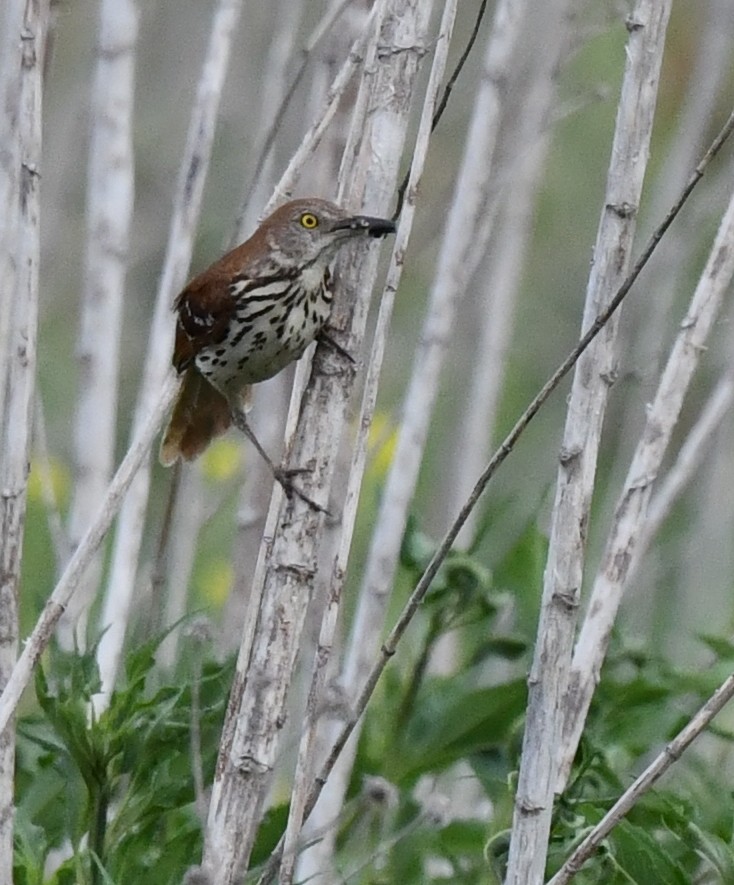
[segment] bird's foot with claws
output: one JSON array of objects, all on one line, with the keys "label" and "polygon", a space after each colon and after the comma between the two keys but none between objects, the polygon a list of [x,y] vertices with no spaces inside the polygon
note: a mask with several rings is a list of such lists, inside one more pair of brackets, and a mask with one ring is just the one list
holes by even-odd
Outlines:
[{"label": "bird's foot with claws", "polygon": [[293,483],[293,477],[310,472],[307,468],[292,468],[274,467],[273,474],[276,481],[280,484],[289,500],[292,500],[294,495],[304,502],[313,510],[320,513],[328,514],[328,510],[324,507],[316,502],[302,491]]}]

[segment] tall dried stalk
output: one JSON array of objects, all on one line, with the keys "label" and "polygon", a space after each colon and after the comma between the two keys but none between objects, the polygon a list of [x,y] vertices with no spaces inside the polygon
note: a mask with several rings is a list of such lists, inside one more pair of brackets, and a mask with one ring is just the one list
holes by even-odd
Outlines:
[{"label": "tall dried stalk", "polygon": [[[455,451],[461,454],[455,460],[449,512],[455,513],[466,499],[490,452],[513,334],[517,299],[532,237],[536,208],[550,141],[549,121],[557,93],[558,71],[569,45],[568,23],[576,0],[558,0],[548,4],[535,23],[542,44],[531,60],[530,82],[513,118],[505,123],[514,130],[508,134],[514,159],[505,173],[509,182],[506,186],[492,247],[473,283],[479,295],[473,308],[475,335],[467,393],[457,425]],[[480,514],[475,510],[459,536],[459,544],[465,548],[473,541]]]},{"label": "tall dried stalk", "polygon": [[[74,481],[69,520],[69,539],[73,550],[90,524],[108,484],[114,464],[120,341],[134,192],[133,127],[136,46],[138,31],[138,5],[136,0],[104,0],[100,5],[96,68],[91,101],[91,137],[88,170],[86,254],[78,349],[79,381],[74,436],[75,450]],[[58,639],[66,648],[85,648],[87,615],[101,578],[102,558],[100,553],[91,562],[88,571],[59,624]]]},{"label": "tall dried stalk", "polygon": [[[281,878],[288,882],[292,877],[307,799],[316,759],[318,729],[324,697],[327,669],[336,631],[341,595],[345,580],[360,491],[367,455],[367,434],[373,418],[385,348],[395,297],[402,274],[405,253],[411,233],[419,188],[428,149],[439,92],[443,81],[457,8],[456,0],[446,0],[434,46],[434,57],[412,157],[410,173],[391,262],[377,318],[358,425],[359,429],[353,451],[338,548],[333,562],[328,599],[321,625],[306,713],[306,720],[302,735],[287,828],[283,842]],[[330,830],[303,853],[298,862],[298,878],[316,882],[333,868],[334,830]]]},{"label": "tall dried stalk", "polygon": [[[18,593],[26,510],[26,498],[36,370],[36,343],[38,314],[40,247],[40,185],[42,146],[42,77],[50,14],[48,0],[29,0],[15,3],[7,10],[4,23],[9,29],[3,46],[8,52],[0,92],[5,100],[0,137],[8,139],[10,158],[1,170],[3,196],[8,197],[0,212],[7,213],[1,245],[0,267],[5,270],[13,264],[15,272],[3,279],[3,301],[11,303],[1,311],[8,324],[0,369],[0,384],[4,388],[0,458],[0,683],[3,690],[10,679],[18,649]],[[0,884],[13,885],[13,846],[15,738],[12,721],[0,725]]]},{"label": "tall dried stalk", "polygon": [[581,629],[574,653],[564,710],[563,737],[559,761],[561,786],[567,781],[608,645],[629,572],[636,555],[636,543],[644,527],[652,490],[680,414],[684,398],[705,348],[706,342],[734,273],[734,195],[721,223],[709,257],[680,328],[655,396],[647,412],[645,426],[633,458],[618,502],[601,564],[590,596],[588,612]]},{"label": "tall dried stalk", "polygon": [[[328,49],[336,59],[342,59],[341,45],[346,41],[346,52],[362,28],[353,28],[351,19],[333,18],[345,5],[339,1],[327,11],[300,51],[301,63],[289,86],[286,81],[287,61],[295,50],[293,28],[288,32],[283,26],[289,24],[289,17],[283,17],[279,25],[279,37],[269,46],[267,63],[274,75],[265,78],[269,86],[262,96],[262,119],[268,121],[259,137],[260,149],[256,154],[256,163],[249,173],[251,181],[239,225],[240,237],[253,228],[274,185],[272,144],[287,103],[309,64],[312,71],[319,64],[313,55],[323,36],[328,35]],[[264,460],[257,456],[246,459],[246,473],[237,514],[237,526],[233,550],[234,570],[233,591],[227,602],[224,641],[229,648],[238,648],[243,617],[252,579],[252,563],[256,560],[271,492],[272,478]],[[252,419],[259,438],[266,450],[274,454],[280,450],[293,373],[285,372],[254,387]],[[329,143],[341,138],[338,116],[330,124],[319,152],[319,169],[330,184],[322,190],[310,175],[308,192],[326,197],[331,196],[337,169],[322,157],[330,152]],[[327,79],[312,76],[307,106],[322,109],[324,98],[333,78],[333,72],[329,70]],[[285,2],[291,16],[298,10],[298,3]],[[360,24],[364,26],[367,10],[360,17]],[[305,121],[311,120],[306,111]]]},{"label": "tall dried stalk", "polygon": [[[203,865],[216,884],[233,882],[250,851],[275,762],[279,732],[313,584],[323,519],[300,501],[286,502],[277,490],[269,519],[275,532],[267,530],[256,572],[253,593],[225,724],[210,808]],[[350,181],[349,206],[365,205],[369,211],[386,213],[395,184],[429,7],[414,0],[379,0],[355,114],[358,121],[353,164],[344,168],[342,181]],[[341,355],[319,346],[315,355],[311,377],[303,398],[293,397],[290,419],[298,415],[298,426],[288,453],[288,466],[309,464],[312,471],[301,479],[305,492],[314,500],[326,504],[339,442],[343,432],[354,379],[352,368]],[[330,322],[341,345],[354,352],[364,333],[367,305],[376,270],[377,252],[361,250],[339,264],[340,291],[354,293],[354,299],[337,298]],[[345,156],[352,157],[349,144]]]},{"label": "tall dried stalk", "polygon": [[[360,688],[377,651],[387,604],[424,448],[442,365],[448,347],[456,304],[467,284],[467,269],[473,258],[474,235],[484,208],[492,174],[492,156],[499,129],[502,107],[502,93],[497,84],[505,77],[512,62],[527,6],[525,0],[502,0],[497,7],[485,54],[483,78],[477,95],[461,167],[451,206],[431,291],[430,302],[405,401],[403,417],[394,458],[387,480],[378,517],[373,534],[356,612],[340,675],[346,696],[352,697]],[[351,772],[357,738],[355,734],[331,776],[309,825],[320,832],[335,819],[342,805]],[[333,722],[324,741],[330,746],[341,724]],[[315,851],[330,854],[327,840]]]},{"label": "tall dried stalk", "polygon": [[[729,0],[707,0],[700,11],[702,26],[697,44],[695,60],[674,134],[663,165],[650,192],[650,205],[646,214],[649,219],[659,218],[674,198],[676,191],[687,177],[704,147],[706,133],[715,118],[721,93],[726,86],[727,63],[730,58],[732,41],[734,37],[734,18]],[[636,360],[648,373],[658,371],[662,357],[662,344],[670,333],[669,319],[674,298],[679,288],[677,283],[684,275],[684,269],[694,256],[691,246],[697,239],[691,235],[695,222],[682,218],[682,223],[674,227],[662,243],[656,260],[651,267],[648,286],[655,296],[647,299],[634,311],[643,317],[636,325],[637,333],[635,342]],[[633,421],[637,433],[639,406],[635,401],[635,416],[627,416],[628,427]]]},{"label": "tall dried stalk", "polygon": [[[609,388],[614,378],[617,317],[613,317],[576,366],[561,451],[549,549],[535,650],[529,680],[529,698],[507,873],[507,885],[534,885],[543,881],[556,775],[556,755],[562,724],[561,703],[566,690],[583,572],[585,543],[602,426]],[[647,163],[670,0],[638,0],[626,23],[629,34],[626,49],[626,62],[605,196],[594,252],[594,263],[587,288],[582,330],[587,329],[610,301],[629,268],[641,190]]]},{"label": "tall dried stalk", "polygon": [[[206,175],[208,169],[218,109],[231,50],[242,7],[242,0],[219,0],[213,19],[211,32],[180,170],[166,254],[150,331],[149,344],[131,435],[137,435],[142,422],[159,399],[161,387],[169,369],[174,327],[171,315],[173,298],[183,285],[188,271]],[[150,466],[146,462],[134,480],[120,513],[100,626],[104,633],[99,644],[97,658],[102,686],[97,702],[98,709],[104,709],[113,689],[131,611],[150,482]]]}]

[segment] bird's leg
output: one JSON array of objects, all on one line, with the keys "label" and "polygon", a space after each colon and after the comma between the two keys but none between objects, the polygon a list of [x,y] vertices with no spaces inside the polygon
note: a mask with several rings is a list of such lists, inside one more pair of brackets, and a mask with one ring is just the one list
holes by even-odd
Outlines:
[{"label": "bird's leg", "polygon": [[286,469],[276,466],[252,430],[242,409],[234,407],[231,411],[232,420],[235,426],[246,436],[269,467],[275,480],[280,484],[289,500],[294,494],[316,511],[324,513],[328,512],[325,508],[307,496],[293,484],[292,477],[306,471],[302,469]]},{"label": "bird's leg", "polygon": [[325,343],[344,358],[353,366],[356,364],[354,357],[332,337],[328,326],[322,329],[317,337],[319,341]]}]

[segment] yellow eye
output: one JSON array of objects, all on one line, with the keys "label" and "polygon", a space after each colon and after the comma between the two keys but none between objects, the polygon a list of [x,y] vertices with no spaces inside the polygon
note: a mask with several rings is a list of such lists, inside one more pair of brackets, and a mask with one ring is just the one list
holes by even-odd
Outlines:
[{"label": "yellow eye", "polygon": [[311,230],[317,227],[319,223],[318,217],[312,213],[308,212],[304,212],[300,217],[300,222],[303,227],[309,230]]}]

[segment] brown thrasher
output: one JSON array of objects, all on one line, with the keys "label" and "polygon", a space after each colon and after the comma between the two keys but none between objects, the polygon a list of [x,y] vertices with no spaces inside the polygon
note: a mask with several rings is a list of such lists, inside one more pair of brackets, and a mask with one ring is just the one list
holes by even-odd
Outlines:
[{"label": "brown thrasher", "polygon": [[396,230],[392,220],[351,214],[320,198],[291,201],[271,214],[247,241],[224,256],[188,284],[173,303],[177,318],[173,365],[184,378],[159,450],[161,462],[168,467],[180,459],[190,461],[203,452],[213,438],[225,432],[233,423],[249,438],[288,494],[295,490],[286,471],[275,466],[251,430],[245,415],[250,385],[268,379],[301,356],[312,341],[323,332],[331,311],[332,289],[329,266],[341,246],[360,236],[381,237]]}]

